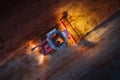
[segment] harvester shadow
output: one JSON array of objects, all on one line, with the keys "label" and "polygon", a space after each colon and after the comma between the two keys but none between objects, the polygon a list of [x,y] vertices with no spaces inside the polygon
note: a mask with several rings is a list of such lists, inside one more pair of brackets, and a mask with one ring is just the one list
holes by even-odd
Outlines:
[{"label": "harvester shadow", "polygon": [[84,39],[78,43],[78,47],[86,47],[90,48],[95,46],[96,44],[90,41]]}]

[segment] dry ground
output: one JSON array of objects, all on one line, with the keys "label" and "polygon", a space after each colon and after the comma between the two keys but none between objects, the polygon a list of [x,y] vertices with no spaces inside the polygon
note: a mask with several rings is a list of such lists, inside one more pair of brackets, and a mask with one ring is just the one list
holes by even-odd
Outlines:
[{"label": "dry ground", "polygon": [[19,50],[18,49],[17,55],[0,67],[0,79],[3,80],[82,80],[119,80],[120,78],[120,67],[119,63],[120,53],[120,41],[119,43],[120,37],[120,23],[119,25],[120,19],[120,9],[118,12],[111,16],[100,24],[101,25],[97,25],[95,29],[85,37],[85,39],[95,44],[94,46],[90,46],[87,44],[86,46],[74,45],[68,46],[60,52],[56,52],[50,56],[46,56],[44,59],[44,61],[41,60],[40,54],[36,52],[32,52],[29,50],[29,46],[23,47]]}]

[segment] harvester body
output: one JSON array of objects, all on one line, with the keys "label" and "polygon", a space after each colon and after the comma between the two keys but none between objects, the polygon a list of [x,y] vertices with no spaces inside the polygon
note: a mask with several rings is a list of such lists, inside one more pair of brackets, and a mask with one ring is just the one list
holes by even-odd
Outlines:
[{"label": "harvester body", "polygon": [[47,37],[45,40],[41,41],[39,45],[38,46],[40,49],[40,53],[44,54],[42,55],[47,55],[53,53],[55,51],[59,51],[65,47],[67,46],[67,39],[69,35],[69,32],[67,30],[59,31],[61,30],[54,28],[56,29],[54,29],[46,34],[46,38]]}]

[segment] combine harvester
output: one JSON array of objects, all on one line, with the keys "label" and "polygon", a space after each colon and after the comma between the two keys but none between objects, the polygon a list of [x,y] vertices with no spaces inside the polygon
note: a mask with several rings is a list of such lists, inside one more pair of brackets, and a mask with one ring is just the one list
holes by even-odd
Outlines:
[{"label": "combine harvester", "polygon": [[36,48],[40,48],[40,53],[44,54],[42,55],[47,55],[52,53],[56,51],[60,51],[67,46],[68,42],[68,38],[71,39],[72,42],[75,43],[77,42],[76,38],[69,32],[68,31],[66,26],[63,20],[60,20],[59,24],[63,27],[63,30],[60,29],[60,27],[56,26],[56,28],[55,28],[46,34],[46,39],[42,40],[39,44],[40,45],[38,45],[33,48],[32,49],[33,52]]},{"label": "combine harvester", "polygon": [[47,55],[52,53],[56,51],[59,51],[66,47],[68,43],[67,40],[69,36],[75,43],[75,38],[72,36],[71,35],[66,29],[61,31],[60,29],[56,28],[54,28],[54,29],[47,33],[46,36],[47,38],[40,42],[39,45],[38,45],[33,48],[32,49],[33,52],[36,48],[40,48],[40,53],[44,54],[42,55]]},{"label": "combine harvester", "polygon": [[[53,53],[55,51],[62,51],[60,50],[66,47],[68,43],[68,39],[69,39],[73,42],[71,43],[75,43],[76,44],[78,40],[77,41],[77,37],[80,39],[79,35],[78,34],[71,24],[67,18],[67,14],[68,15],[66,11],[65,13],[64,11],[63,16],[60,20],[58,24],[61,25],[62,27],[62,29],[59,29],[61,28],[57,26],[59,25],[55,26],[57,27],[55,28],[46,34],[46,39],[42,40],[39,44],[40,45],[38,45],[33,48],[32,49],[33,52],[36,48],[40,48],[40,53],[44,54],[42,55],[47,55]],[[75,34],[73,37],[73,34],[71,33],[72,32],[68,30],[68,28],[72,28],[71,29]],[[67,27],[66,25],[65,21],[66,22],[68,23]],[[76,38],[75,35],[77,35],[77,36]]]}]

